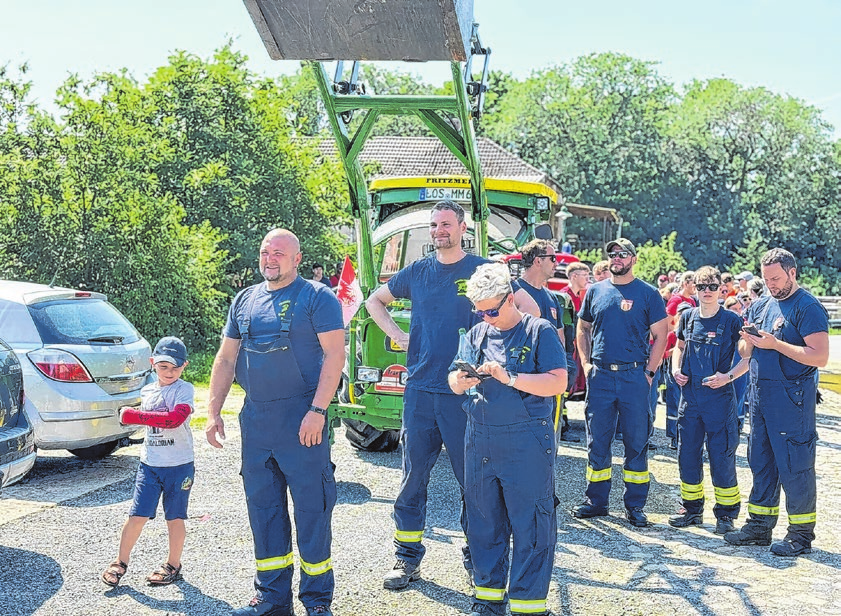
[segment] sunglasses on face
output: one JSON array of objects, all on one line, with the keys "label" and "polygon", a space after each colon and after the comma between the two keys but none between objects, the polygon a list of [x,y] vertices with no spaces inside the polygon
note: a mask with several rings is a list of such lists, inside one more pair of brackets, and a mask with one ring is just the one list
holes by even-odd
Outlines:
[{"label": "sunglasses on face", "polygon": [[707,290],[709,290],[713,292],[718,291],[721,285],[717,283],[696,283],[696,289],[700,292]]},{"label": "sunglasses on face", "polygon": [[618,258],[621,259],[625,259],[632,256],[630,252],[626,251],[614,251],[616,252],[611,252],[607,255],[609,259],[614,259]]},{"label": "sunglasses on face", "polygon": [[478,310],[473,307],[472,312],[479,318],[489,317],[492,318],[496,318],[499,316],[500,310],[506,301],[508,296],[511,293],[506,293],[499,304],[495,308],[486,310]]},{"label": "sunglasses on face", "polygon": [[556,263],[559,261],[559,255],[555,254],[551,255],[538,255],[534,258],[536,259],[540,259],[544,258],[549,259]]}]

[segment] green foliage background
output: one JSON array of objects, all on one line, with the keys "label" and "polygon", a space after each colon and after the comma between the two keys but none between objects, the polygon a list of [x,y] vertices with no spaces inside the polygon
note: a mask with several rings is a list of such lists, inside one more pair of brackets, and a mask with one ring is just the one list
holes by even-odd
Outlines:
[{"label": "green foliage background", "polygon": [[[258,243],[267,230],[279,226],[292,229],[302,241],[304,275],[315,260],[332,264],[351,249],[337,230],[348,223],[346,186],[337,162],[320,157],[315,138],[329,138],[312,74],[306,72],[270,79],[253,74],[229,42],[207,60],[179,51],[142,83],[124,71],[69,78],[56,92],[57,113],[49,113],[31,103],[25,69],[0,68],[0,277],[104,291],[150,341],[167,334],[181,335],[197,352],[214,348],[231,297],[238,289],[255,281]],[[841,146],[817,109],[790,97],[720,79],[672,85],[658,73],[658,64],[608,52],[544,68],[521,80],[493,70],[480,131],[559,181],[566,201],[618,208],[626,222],[623,233],[639,245],[638,275],[649,281],[668,270],[712,264],[726,271],[757,270],[760,255],[771,246],[785,246],[799,259],[801,280],[818,294],[841,295]],[[452,83],[430,86],[412,74],[366,66],[360,75],[370,93],[439,93],[452,91]],[[381,119],[374,134],[427,135],[425,127],[410,115]],[[566,230],[587,237],[587,222],[572,218]]]}]

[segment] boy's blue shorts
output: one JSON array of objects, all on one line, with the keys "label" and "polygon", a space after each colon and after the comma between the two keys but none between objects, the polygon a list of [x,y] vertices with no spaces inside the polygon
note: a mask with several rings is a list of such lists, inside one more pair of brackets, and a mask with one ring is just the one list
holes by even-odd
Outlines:
[{"label": "boy's blue shorts", "polygon": [[128,516],[138,516],[154,519],[161,495],[163,495],[163,507],[166,520],[187,519],[187,509],[189,497],[194,480],[195,470],[193,462],[173,467],[152,467],[141,462],[137,472],[133,502]]}]

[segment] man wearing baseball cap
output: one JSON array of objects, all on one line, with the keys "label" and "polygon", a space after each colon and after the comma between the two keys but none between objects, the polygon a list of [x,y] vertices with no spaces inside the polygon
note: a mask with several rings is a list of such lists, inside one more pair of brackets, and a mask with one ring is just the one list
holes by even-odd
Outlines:
[{"label": "man wearing baseball cap", "polygon": [[652,286],[636,278],[633,271],[637,258],[635,245],[624,237],[607,243],[605,248],[610,264],[611,278],[591,285],[586,294],[579,315],[576,341],[583,368],[588,380],[588,393],[585,410],[588,450],[586,500],[571,511],[576,518],[588,518],[608,515],[608,500],[611,482],[612,455],[611,447],[618,420],[622,432],[625,451],[624,470],[625,491],[624,500],[627,519],[633,526],[644,527],[648,523],[643,508],[647,498],[650,480],[647,463],[648,442],[651,423],[649,412],[650,389],[667,344],[668,320],[662,298]]}]

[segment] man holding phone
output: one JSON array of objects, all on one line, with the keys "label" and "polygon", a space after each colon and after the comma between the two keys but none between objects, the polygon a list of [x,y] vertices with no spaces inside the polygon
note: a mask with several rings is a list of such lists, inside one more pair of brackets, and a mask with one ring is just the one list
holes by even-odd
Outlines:
[{"label": "man holding phone", "polygon": [[716,504],[713,509],[717,521],[715,533],[720,535],[735,530],[734,521],[739,514],[741,500],[737,482],[735,453],[739,442],[735,387],[732,382],[748,370],[748,359],[743,359],[731,369],[739,341],[742,321],[738,316],[722,308],[718,301],[722,285],[720,273],[714,267],[704,266],[695,272],[695,283],[701,306],[682,312],[677,329],[677,341],[672,356],[673,376],[681,391],[677,422],[679,438],[678,464],[681,482],[682,511],[669,519],[669,524],[678,528],[702,524],[704,504],[703,469],[703,448],[706,440]]},{"label": "man holding phone", "polygon": [[829,361],[828,313],[817,299],[798,285],[796,261],[791,252],[775,247],[761,258],[762,275],[768,291],[751,305],[746,314],[748,326],[741,334],[740,355],[750,358],[750,386],[749,398],[751,425],[748,460],[754,478],[748,506],[749,518],[741,530],[727,533],[724,540],[734,545],[769,545],[779,514],[780,487],[785,491],[789,526],[785,538],[771,545],[770,551],[777,556],[792,557],[811,552],[816,522],[816,473],[815,466],[817,434],[815,413],[816,397],[816,371]]}]

